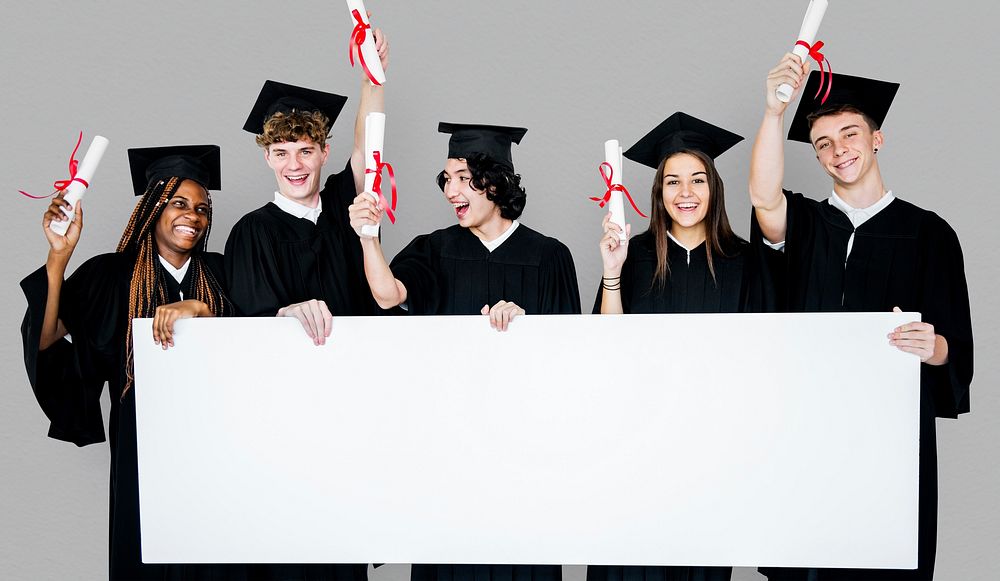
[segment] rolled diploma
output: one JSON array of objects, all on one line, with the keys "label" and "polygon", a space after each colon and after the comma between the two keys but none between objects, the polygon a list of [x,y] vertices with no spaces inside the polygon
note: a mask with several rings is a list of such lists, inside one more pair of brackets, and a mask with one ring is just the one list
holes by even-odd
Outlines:
[{"label": "rolled diploma", "polygon": [[[612,185],[622,185],[622,150],[617,140],[609,140],[604,143],[605,151],[605,160],[612,168]],[[619,234],[619,239],[623,241],[626,240],[623,195],[621,191],[613,190],[610,199],[608,206],[612,216],[611,221],[618,225],[622,230]]]},{"label": "rolled diploma", "polygon": [[[365,162],[366,170],[378,170],[374,155],[374,151],[380,151],[384,159],[383,147],[384,143],[385,113],[373,112],[367,115],[365,121]],[[365,172],[364,191],[378,204],[378,198],[373,191],[376,174]],[[380,225],[362,225],[362,236],[379,237]]]},{"label": "rolled diploma", "polygon": [[[75,177],[89,184],[92,179],[109,143],[107,139],[101,136],[95,136],[79,166]],[[72,208],[68,211],[63,208],[63,212],[69,217],[68,221],[52,221],[49,226],[50,230],[64,237],[69,226],[74,221],[76,205],[82,198],[87,188],[84,184],[77,180],[73,180],[67,187],[64,199],[71,204]]]},{"label": "rolled diploma", "polygon": [[[374,36],[371,30],[367,30],[365,39],[360,48],[365,63],[372,74],[379,84],[384,84],[386,80],[385,73],[382,67],[375,45]],[[350,14],[357,10],[365,24],[370,24],[364,4],[363,0],[347,0],[348,9]],[[352,26],[356,25],[356,21],[351,14]]]},{"label": "rolled diploma", "polygon": [[[801,40],[811,45],[813,44],[828,6],[828,0],[810,0],[797,40]],[[776,96],[782,102],[789,102],[794,90],[791,85],[784,83],[776,89]],[[792,53],[799,57],[801,61],[804,62],[810,50],[800,44],[796,44],[793,48]]]}]

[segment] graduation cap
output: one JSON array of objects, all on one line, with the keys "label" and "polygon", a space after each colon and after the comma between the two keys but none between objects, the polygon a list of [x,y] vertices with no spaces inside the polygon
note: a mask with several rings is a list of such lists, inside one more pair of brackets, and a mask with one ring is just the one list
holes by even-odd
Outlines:
[{"label": "graduation cap", "polygon": [[266,121],[277,112],[289,113],[294,110],[303,112],[320,111],[328,118],[331,127],[347,101],[347,97],[273,81],[268,79],[263,86],[246,122],[243,129],[258,136],[263,133]]},{"label": "graduation cap", "polygon": [[495,161],[505,165],[513,170],[511,151],[512,143],[518,145],[527,131],[525,128],[474,124],[463,124],[440,122],[437,130],[441,133],[450,134],[448,158],[467,158],[476,153],[484,154]]},{"label": "graduation cap", "polygon": [[221,190],[221,148],[217,145],[184,145],[128,149],[128,156],[131,175],[135,195],[139,196],[144,194],[149,184],[159,180],[177,177],[196,181],[208,190]]},{"label": "graduation cap", "polygon": [[665,158],[674,153],[685,150],[696,150],[704,153],[714,159],[744,139],[743,137],[682,112],[676,112],[665,120],[623,153],[624,157],[656,169]]},{"label": "graduation cap", "polygon": [[811,144],[809,124],[807,118],[812,113],[839,105],[850,105],[865,113],[876,124],[876,128],[881,127],[900,84],[841,74],[832,74],[832,88],[826,102],[821,104],[820,99],[813,99],[812,95],[816,94],[820,81],[820,71],[812,71],[802,91],[802,95],[789,130],[788,139]]}]

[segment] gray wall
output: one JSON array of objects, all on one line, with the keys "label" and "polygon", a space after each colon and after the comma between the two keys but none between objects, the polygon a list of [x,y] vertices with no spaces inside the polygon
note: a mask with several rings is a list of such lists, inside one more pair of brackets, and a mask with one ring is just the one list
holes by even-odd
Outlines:
[{"label": "gray wall", "polygon": [[[352,98],[334,132],[330,170],[338,170],[348,155],[360,75],[345,62],[349,23],[343,2],[119,1],[97,3],[4,1],[1,41],[4,86],[0,116],[0,189],[9,213],[1,231],[3,258],[1,368],[6,378],[0,415],[0,575],[4,579],[86,579],[103,577],[106,568],[108,451],[105,444],[84,449],[45,438],[47,424],[25,380],[17,331],[25,303],[16,282],[44,262],[47,246],[39,225],[45,204],[20,197],[17,188],[47,194],[47,182],[64,176],[66,158],[78,131],[110,137],[111,145],[86,204],[86,228],[71,269],[91,255],[112,250],[132,208],[125,153],[126,147],[211,142],[223,146],[224,190],[218,195],[211,247],[219,251],[236,219],[271,198],[275,183],[251,137],[239,130],[261,84],[267,78],[344,93]],[[684,110],[749,137],[718,162],[727,183],[731,221],[745,235],[750,212],[746,189],[750,142],[761,116],[765,74],[794,41],[805,0],[486,2],[371,0],[376,22],[390,34],[387,152],[396,169],[401,197],[398,223],[383,230],[389,256],[414,236],[452,223],[454,218],[432,181],[444,161],[446,138],[435,131],[439,120],[525,125],[531,129],[513,156],[530,195],[523,222],[565,242],[575,254],[585,306],[591,302],[601,266],[597,247],[602,213],[585,198],[601,192],[597,169],[608,137],[632,143],[672,111]],[[1000,128],[993,106],[999,87],[989,17],[999,16],[995,3],[834,0],[821,33],[837,71],[902,82],[902,87],[884,128],[888,140],[879,154],[884,175],[897,195],[940,213],[958,232],[965,251],[978,351],[972,415],[939,423],[940,473],[939,579],[994,579],[998,530],[996,444],[999,435],[996,352],[1000,314],[991,293],[999,274],[995,259],[998,169],[995,159]],[[820,197],[831,187],[807,146],[789,145],[785,185]],[[645,209],[653,171],[627,163],[627,181]],[[398,580],[407,568],[390,566],[375,577]],[[740,570],[737,579],[758,579],[754,571]],[[547,69],[538,65],[544,54],[554,59]],[[636,216],[635,231],[646,227]]]}]

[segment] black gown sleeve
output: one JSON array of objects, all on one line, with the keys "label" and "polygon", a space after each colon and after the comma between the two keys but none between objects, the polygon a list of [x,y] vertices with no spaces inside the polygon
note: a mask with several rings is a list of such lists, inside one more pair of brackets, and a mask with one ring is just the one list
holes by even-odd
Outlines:
[{"label": "black gown sleeve", "polygon": [[407,292],[406,306],[408,314],[436,314],[440,310],[441,294],[435,263],[438,252],[430,234],[416,237],[394,257],[389,265],[394,277],[402,283]]},{"label": "black gown sleeve", "polygon": [[580,296],[573,258],[568,248],[563,244],[551,238],[540,265],[539,288],[539,296],[540,314],[581,314]]},{"label": "black gown sleeve", "polygon": [[20,283],[29,304],[21,327],[26,369],[36,400],[50,422],[49,437],[83,446],[105,441],[104,423],[100,403],[104,385],[116,371],[112,362],[118,354],[115,323],[118,319],[114,297],[118,280],[117,256],[101,255],[88,260],[62,285],[59,316],[73,339],[63,338],[44,351],[38,348],[48,291],[48,280],[45,266],[41,267]]},{"label": "black gown sleeve", "polygon": [[952,418],[970,411],[970,386],[973,374],[973,340],[969,297],[962,252],[957,235],[949,225],[935,215],[929,222],[927,234],[920,237],[926,246],[921,250],[927,258],[923,273],[922,319],[934,326],[935,333],[944,337],[948,344],[948,363],[942,366],[921,365],[923,381],[930,382],[937,416]]}]

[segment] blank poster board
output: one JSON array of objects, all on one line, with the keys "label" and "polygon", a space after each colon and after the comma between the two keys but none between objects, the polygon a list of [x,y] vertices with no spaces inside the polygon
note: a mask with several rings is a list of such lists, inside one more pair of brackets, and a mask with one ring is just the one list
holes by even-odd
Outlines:
[{"label": "blank poster board", "polygon": [[917,539],[919,360],[888,345],[887,332],[920,315],[884,313],[527,316],[516,319],[507,333],[492,331],[485,317],[339,317],[326,346],[314,347],[295,319],[194,319],[176,323],[176,347],[165,352],[152,344],[150,320],[137,320],[134,327],[142,549],[145,562],[325,562],[627,564],[915,568]]}]

